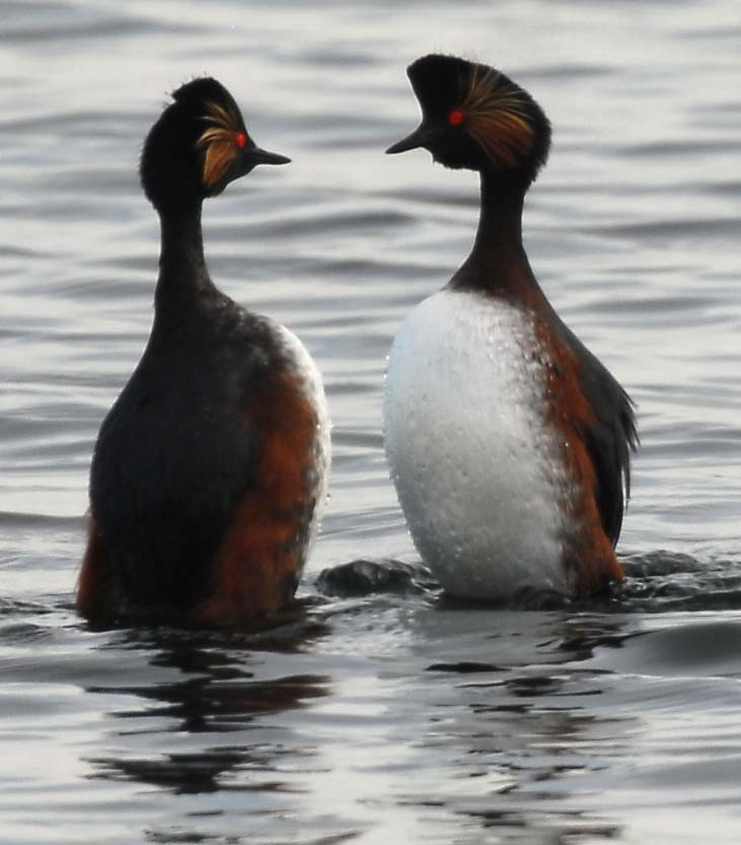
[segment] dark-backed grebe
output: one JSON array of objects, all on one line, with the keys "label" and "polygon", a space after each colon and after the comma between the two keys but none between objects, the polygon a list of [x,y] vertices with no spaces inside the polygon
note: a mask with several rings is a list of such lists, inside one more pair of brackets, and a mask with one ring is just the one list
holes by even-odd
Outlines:
[{"label": "dark-backed grebe", "polygon": [[259,164],[286,164],[290,159],[259,149],[246,130],[240,110],[229,92],[213,78],[199,78],[179,88],[149,133],[144,146],[140,168],[142,185],[161,220],[161,253],[152,332],[140,362],[101,426],[91,467],[89,540],[78,582],[77,607],[84,616],[102,620],[133,615],[173,617],[191,624],[234,625],[262,619],[287,604],[294,595],[325,494],[330,454],[328,414],[320,375],[302,343],[282,325],[241,308],[212,284],[204,257],[201,226],[201,203]]},{"label": "dark-backed grebe", "polygon": [[630,452],[638,442],[631,399],[594,355],[566,327],[550,305],[533,274],[521,240],[523,197],[549,154],[550,123],[531,96],[498,70],[450,56],[430,55],[415,61],[407,71],[424,116],[418,130],[388,150],[391,154],[423,146],[444,166],[481,172],[481,215],[473,251],[444,289],[419,304],[405,320],[393,344],[388,365],[384,409],[386,451],[397,492],[417,550],[450,594],[471,598],[507,600],[525,588],[579,595],[597,591],[623,575],[614,550],[621,528],[625,499],[629,494]]}]

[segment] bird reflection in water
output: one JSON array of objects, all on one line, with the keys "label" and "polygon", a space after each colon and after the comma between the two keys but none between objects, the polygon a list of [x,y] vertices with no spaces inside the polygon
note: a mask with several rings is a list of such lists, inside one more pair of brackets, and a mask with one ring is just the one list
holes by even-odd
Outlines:
[{"label": "bird reflection in water", "polygon": [[[440,710],[431,707],[429,729],[421,732],[420,746],[440,761],[447,758],[450,768],[469,778],[466,794],[451,792],[437,796],[450,809],[485,831],[493,828],[502,841],[545,845],[591,837],[609,839],[621,837],[621,825],[602,817],[581,799],[601,787],[600,774],[617,757],[628,759],[634,751],[633,736],[640,727],[634,715],[617,715],[613,705],[619,681],[611,672],[597,671],[590,665],[596,648],[617,646],[635,634],[630,619],[618,614],[536,615],[478,610],[472,628],[489,630],[489,636],[464,655],[451,649],[440,652],[426,665],[430,678],[437,683]],[[449,601],[439,605],[437,616],[455,626],[464,609]],[[523,636],[537,627],[540,638],[534,653],[532,637]],[[454,685],[456,706],[451,705],[446,693]]]},{"label": "bird reflection in water", "polygon": [[[291,787],[280,779],[278,758],[284,754],[313,756],[312,747],[291,748],[291,730],[260,723],[260,718],[306,707],[313,700],[330,694],[330,677],[301,671],[307,646],[325,634],[324,623],[306,619],[301,623],[256,635],[168,629],[130,629],[104,648],[117,651],[128,650],[150,652],[143,670],[153,678],[150,683],[89,687],[87,691],[118,696],[133,696],[138,704],[110,712],[119,728],[110,734],[112,744],[119,744],[116,753],[87,759],[94,768],[93,777],[117,780],[131,780],[168,789],[180,794],[213,793],[225,788],[267,791],[291,791]],[[235,741],[228,744],[206,745],[195,734],[229,734]]]}]

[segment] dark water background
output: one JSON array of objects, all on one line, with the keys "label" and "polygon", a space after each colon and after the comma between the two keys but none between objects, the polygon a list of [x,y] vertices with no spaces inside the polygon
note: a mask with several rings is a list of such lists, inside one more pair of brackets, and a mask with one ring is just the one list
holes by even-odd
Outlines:
[{"label": "dark water background", "polygon": [[[1,2],[0,7],[0,563],[0,840],[4,843],[548,843],[736,843],[741,841],[741,278],[741,79],[741,6],[732,0],[714,2],[505,0],[498,2],[143,2]],[[390,340],[405,311],[444,283],[470,247],[477,211],[476,177],[433,167],[424,152],[386,159],[381,150],[415,125],[418,111],[403,74],[406,63],[431,49],[459,52],[498,65],[534,92],[554,122],[554,154],[527,203],[526,236],[532,263],[557,309],[618,376],[638,403],[643,444],[621,545],[631,573],[623,596],[608,603],[536,611],[464,607],[440,603],[432,590],[332,598],[322,594],[315,579],[322,569],[358,558],[416,561],[386,472],[380,432],[381,377]],[[332,500],[303,586],[306,616],[262,637],[141,629],[92,632],[76,618],[70,603],[81,551],[88,465],[98,425],[138,358],[149,330],[158,233],[154,215],[139,192],[135,171],[141,140],[172,87],[206,70],[231,87],[258,142],[294,158],[290,168],[260,170],[206,206],[207,250],[214,278],[236,299],[280,319],[301,335],[324,371],[335,425]]]}]

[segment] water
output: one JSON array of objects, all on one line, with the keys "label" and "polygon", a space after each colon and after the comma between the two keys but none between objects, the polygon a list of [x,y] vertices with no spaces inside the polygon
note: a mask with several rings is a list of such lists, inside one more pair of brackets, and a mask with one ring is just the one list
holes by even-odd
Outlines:
[{"label": "water", "polygon": [[[737,843],[741,837],[738,774],[741,761],[741,556],[740,297],[741,125],[737,78],[741,19],[735,2],[559,2],[552,0],[441,3],[235,2],[7,2],[1,2],[0,303],[0,518],[3,585],[0,603],[0,840],[4,843],[544,843]],[[527,202],[526,237],[532,263],[555,306],[637,399],[643,444],[621,545],[631,575],[622,597],[572,606],[482,608],[445,603],[414,568],[408,583],[367,595],[334,595],[318,572],[355,559],[416,561],[387,475],[380,433],[382,371],[391,338],[406,310],[443,284],[470,247],[476,218],[476,177],[432,166],[422,151],[385,159],[381,150],[416,125],[417,109],[402,69],[430,48],[462,53],[501,66],[542,101],[555,127],[553,156]],[[87,471],[98,424],[138,358],[149,331],[157,244],[157,221],[138,189],[135,167],[142,138],[172,87],[206,70],[231,87],[258,142],[295,159],[289,168],[259,170],[206,206],[206,243],[213,276],[232,297],[282,320],[302,336],[324,371],[335,424],[333,498],[302,589],[303,612],[272,633],[254,636],[147,629],[91,631],[70,606],[83,539]]]}]

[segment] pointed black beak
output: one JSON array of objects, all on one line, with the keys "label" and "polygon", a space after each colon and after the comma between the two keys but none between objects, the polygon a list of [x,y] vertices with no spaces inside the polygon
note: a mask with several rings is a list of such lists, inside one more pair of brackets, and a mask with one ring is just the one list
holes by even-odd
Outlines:
[{"label": "pointed black beak", "polygon": [[409,135],[391,146],[386,151],[387,154],[395,154],[422,147],[425,147],[428,137],[427,129],[423,123]]},{"label": "pointed black beak", "polygon": [[290,163],[291,159],[282,155],[265,150],[258,147],[254,147],[245,151],[243,155],[250,167],[262,164],[278,165]]}]

